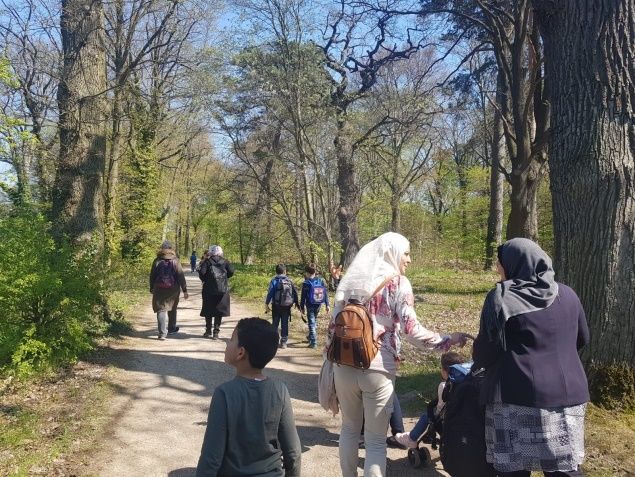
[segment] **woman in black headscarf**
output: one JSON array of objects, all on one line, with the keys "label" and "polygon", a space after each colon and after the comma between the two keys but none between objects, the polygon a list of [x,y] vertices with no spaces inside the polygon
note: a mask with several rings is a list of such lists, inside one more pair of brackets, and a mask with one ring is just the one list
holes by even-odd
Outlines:
[{"label": "woman in black headscarf", "polygon": [[527,239],[515,238],[499,246],[497,268],[501,279],[486,297],[481,316],[480,331],[473,348],[474,369],[486,368],[487,378],[482,392],[486,402],[486,430],[487,458],[501,477],[530,477],[530,471],[543,471],[546,476],[581,477],[580,466],[584,456],[584,415],[589,396],[586,376],[577,352],[588,342],[589,333],[584,312],[579,299],[572,289],[555,281],[551,259],[537,244]]}]

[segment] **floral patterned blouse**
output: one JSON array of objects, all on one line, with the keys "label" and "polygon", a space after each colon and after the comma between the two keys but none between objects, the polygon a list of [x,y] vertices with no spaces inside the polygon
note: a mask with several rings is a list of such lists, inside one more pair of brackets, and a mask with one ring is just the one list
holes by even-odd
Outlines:
[{"label": "floral patterned blouse", "polygon": [[[401,343],[401,333],[403,332],[410,342],[424,350],[446,350],[448,342],[448,337],[429,330],[422,326],[417,319],[414,307],[414,296],[411,284],[406,276],[396,276],[384,286],[384,288],[371,299],[368,305],[369,314],[373,322],[373,330],[375,338],[381,343],[380,351],[373,360],[369,369],[386,372],[395,376],[400,359]],[[335,328],[335,317],[332,315],[328,328],[326,348],[330,345]]]}]

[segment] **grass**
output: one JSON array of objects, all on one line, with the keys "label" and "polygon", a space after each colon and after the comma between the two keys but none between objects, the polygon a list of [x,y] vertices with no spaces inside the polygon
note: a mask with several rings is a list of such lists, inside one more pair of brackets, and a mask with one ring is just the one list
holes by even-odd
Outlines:
[{"label": "grass", "polygon": [[95,443],[95,430],[105,425],[107,405],[112,395],[111,387],[103,382],[104,368],[86,363],[80,363],[74,367],[61,370],[53,375],[41,375],[26,382],[13,382],[6,384],[1,394],[3,404],[0,408],[0,475],[18,477],[30,475],[78,475]]}]

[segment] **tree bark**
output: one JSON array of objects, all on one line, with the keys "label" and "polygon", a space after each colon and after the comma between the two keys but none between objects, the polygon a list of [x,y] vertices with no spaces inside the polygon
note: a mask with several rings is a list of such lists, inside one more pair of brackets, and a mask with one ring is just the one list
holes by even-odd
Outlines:
[{"label": "tree bark", "polygon": [[391,229],[393,232],[400,233],[401,231],[401,202],[400,200],[401,196],[397,192],[393,191],[391,195]]},{"label": "tree bark", "polygon": [[[495,250],[502,240],[503,208],[503,191],[504,179],[501,170],[501,149],[502,129],[500,109],[495,107],[492,131],[491,154],[490,181],[490,194],[486,248],[485,270],[490,270],[493,266],[495,258]],[[500,95],[497,91],[497,104]]]},{"label": "tree bark", "polygon": [[635,48],[635,32],[632,27],[635,16],[635,3],[615,0],[565,0],[561,1],[535,1],[545,45],[546,73],[550,85],[552,112],[551,118],[550,167],[555,239],[555,268],[559,279],[573,287],[580,295],[591,329],[591,341],[583,355],[587,364],[608,365],[624,363],[631,367],[635,366],[635,232]]},{"label": "tree bark", "polygon": [[53,195],[52,213],[57,237],[66,235],[73,241],[88,241],[101,227],[101,195],[106,146],[107,105],[105,96],[106,84],[106,58],[103,37],[103,6],[101,0],[62,0],[61,29],[63,56],[63,65],[58,91],[60,148],[58,166]]},{"label": "tree bark", "polygon": [[511,191],[510,200],[511,208],[507,226],[507,239],[518,237],[523,237],[536,240],[538,236],[537,213],[537,194],[541,178],[543,174],[542,169],[542,165],[533,160],[530,165],[524,170],[513,170],[510,179]]},{"label": "tree bark", "polygon": [[357,219],[357,214],[360,208],[360,195],[353,155],[353,145],[349,122],[345,112],[339,112],[337,120],[337,129],[334,141],[335,150],[338,166],[338,173],[337,182],[339,193],[339,206],[338,215],[342,253],[340,261],[344,268],[348,267],[359,250],[359,243]]}]

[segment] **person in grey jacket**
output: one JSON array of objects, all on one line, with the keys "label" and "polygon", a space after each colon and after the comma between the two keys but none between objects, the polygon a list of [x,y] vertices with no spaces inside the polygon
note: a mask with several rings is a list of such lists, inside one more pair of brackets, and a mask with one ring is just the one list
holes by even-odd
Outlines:
[{"label": "person in grey jacket", "polygon": [[183,291],[184,299],[188,298],[187,286],[183,270],[171,243],[166,240],[162,244],[152,265],[149,277],[149,288],[153,296],[152,301],[153,312],[157,313],[158,331],[158,340],[164,340],[168,334],[176,333],[180,329],[176,325],[178,304],[181,290]]},{"label": "person in grey jacket", "polygon": [[278,348],[278,332],[269,322],[258,318],[244,318],[239,321],[225,349],[225,362],[237,369],[235,378],[218,386],[214,393],[209,412],[206,430],[195,477],[235,476],[286,477],[299,477],[301,470],[301,446],[296,428],[288,389],[284,383],[263,375],[262,371],[275,355]]}]

